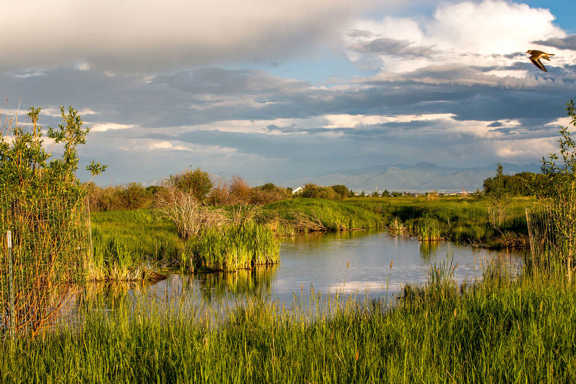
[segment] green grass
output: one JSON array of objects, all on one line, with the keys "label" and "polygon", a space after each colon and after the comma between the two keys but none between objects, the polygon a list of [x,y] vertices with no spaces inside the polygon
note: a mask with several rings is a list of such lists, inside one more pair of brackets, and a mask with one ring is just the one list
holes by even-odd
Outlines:
[{"label": "green grass", "polygon": [[493,278],[477,286],[469,286],[462,292],[441,278],[387,310],[379,305],[332,304],[331,313],[324,307],[313,307],[288,312],[270,303],[252,300],[225,319],[199,315],[198,308],[175,303],[171,312],[165,312],[150,303],[128,310],[109,313],[91,312],[82,325],[49,332],[38,338],[19,337],[14,342],[6,341],[0,347],[0,382],[118,382],[292,383],[349,382],[432,383],[520,382],[524,383],[571,382],[576,381],[576,327],[576,288],[550,280],[521,279],[517,281]]},{"label": "green grass", "polygon": [[269,221],[280,220],[282,225],[291,228],[297,232],[324,231],[333,232],[360,229],[365,230],[383,228],[383,219],[381,215],[371,207],[366,208],[359,205],[349,203],[345,201],[337,201],[320,199],[304,198],[297,198],[273,203],[265,206],[262,215],[264,219]]},{"label": "green grass", "polygon": [[186,253],[191,258],[195,270],[222,271],[235,271],[241,269],[250,269],[256,266],[275,264],[279,262],[279,251],[280,245],[278,240],[270,229],[264,225],[249,222],[241,225],[232,225],[207,229],[198,236],[189,240],[186,246]]},{"label": "green grass", "polygon": [[425,198],[401,197],[390,198],[350,199],[343,202],[379,213],[392,231],[398,233],[407,233],[411,235],[426,238],[430,236],[437,237],[456,242],[495,248],[516,247],[528,247],[528,235],[525,216],[525,210],[535,206],[536,202],[533,198],[516,198],[508,199],[504,205],[503,221],[499,223],[490,223],[490,201],[486,199],[445,197],[434,200],[429,200]]},{"label": "green grass", "polygon": [[99,212],[92,215],[93,241],[93,259],[87,271],[89,280],[136,280],[156,277],[152,271],[167,266],[177,266],[184,247],[183,242],[178,238],[175,226],[152,210],[135,210],[133,211],[119,211]]}]

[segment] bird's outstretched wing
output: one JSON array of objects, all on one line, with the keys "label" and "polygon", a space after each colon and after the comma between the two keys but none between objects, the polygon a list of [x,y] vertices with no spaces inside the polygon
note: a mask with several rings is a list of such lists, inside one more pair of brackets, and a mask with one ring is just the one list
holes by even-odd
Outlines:
[{"label": "bird's outstretched wing", "polygon": [[541,63],[539,59],[535,59],[531,57],[530,59],[533,64],[541,70],[545,72],[547,72],[547,70],[545,66]]}]

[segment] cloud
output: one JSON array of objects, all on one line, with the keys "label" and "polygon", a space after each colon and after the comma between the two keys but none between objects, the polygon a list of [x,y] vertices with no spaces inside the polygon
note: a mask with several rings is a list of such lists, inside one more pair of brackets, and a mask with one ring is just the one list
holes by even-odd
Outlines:
[{"label": "cloud", "polygon": [[283,57],[331,38],[340,26],[372,4],[373,0],[204,0],[122,0],[77,1],[73,0],[37,0],[25,2],[18,0],[3,0],[0,6],[0,68],[11,68],[69,64],[81,71],[93,68],[129,71],[154,69],[195,64],[202,64],[227,60],[253,60]]},{"label": "cloud", "polygon": [[[525,53],[526,49],[539,48],[535,41],[566,38],[566,33],[554,24],[554,17],[548,9],[532,8],[528,5],[499,0],[484,0],[479,2],[465,1],[440,4],[432,17],[410,18],[386,17],[379,21],[367,20],[359,20],[344,37],[344,41],[348,48],[348,55],[352,61],[376,67],[384,74],[404,74],[436,66],[456,67],[460,66],[473,67],[494,67],[491,77],[526,77],[524,72],[512,73],[504,70],[509,66],[521,61],[526,62]],[[563,60],[555,60],[552,65],[564,65],[575,59],[576,55],[571,55]]]},{"label": "cloud", "polygon": [[572,50],[576,50],[576,35],[571,35],[564,38],[553,38],[546,40],[541,40],[534,42],[537,44],[546,46],[553,47],[560,49]]},{"label": "cloud", "polygon": [[109,123],[98,123],[94,124],[90,127],[90,131],[93,132],[104,132],[118,130],[122,130],[134,128],[137,126],[133,124],[125,124],[113,123],[107,122]]}]

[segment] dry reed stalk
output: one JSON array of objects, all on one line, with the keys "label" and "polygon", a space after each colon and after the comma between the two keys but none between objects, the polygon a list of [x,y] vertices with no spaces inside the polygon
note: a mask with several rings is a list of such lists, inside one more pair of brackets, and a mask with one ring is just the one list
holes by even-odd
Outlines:
[{"label": "dry reed stalk", "polygon": [[159,198],[157,203],[162,214],[170,220],[176,225],[179,236],[185,240],[198,235],[203,228],[210,227],[219,226],[226,223],[226,218],[220,211],[208,208],[204,206],[191,194],[184,192],[172,187],[167,189],[166,193],[162,194]]}]

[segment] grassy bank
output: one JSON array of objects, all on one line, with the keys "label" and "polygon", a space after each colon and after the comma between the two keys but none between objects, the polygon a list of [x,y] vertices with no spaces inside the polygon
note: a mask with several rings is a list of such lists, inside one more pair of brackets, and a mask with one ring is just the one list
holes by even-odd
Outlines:
[{"label": "grassy bank", "polygon": [[100,212],[92,215],[93,245],[92,262],[88,263],[87,280],[137,280],[158,278],[157,272],[165,268],[178,266],[184,247],[183,242],[178,238],[175,226],[152,210],[136,210],[132,211],[120,211]]},{"label": "grassy bank", "polygon": [[272,224],[279,228],[279,233],[315,232],[313,231],[333,232],[364,229],[364,230],[384,228],[384,221],[382,215],[372,206],[363,206],[354,202],[307,198],[296,198],[270,204],[264,207],[261,214],[261,220]]},{"label": "grassy bank", "polygon": [[17,338],[13,344],[6,342],[0,346],[0,382],[204,382],[208,383],[249,382],[284,383],[357,382],[424,383],[447,382],[461,383],[484,382],[573,382],[576,378],[575,322],[576,318],[576,288],[557,282],[528,279],[512,282],[493,278],[459,293],[449,281],[437,281],[389,311],[377,305],[357,306],[350,304],[330,313],[323,312],[310,321],[312,309],[286,312],[272,304],[255,301],[236,311],[226,320],[216,326],[195,310],[184,305],[175,305],[173,313],[165,313],[149,304],[135,312],[91,313],[82,326],[47,333],[41,338]]},{"label": "grassy bank", "polygon": [[490,199],[466,198],[454,198],[448,197],[431,200],[424,198],[402,197],[391,198],[349,199],[345,203],[380,213],[388,229],[395,234],[405,234],[417,237],[426,241],[442,239],[467,244],[492,248],[520,248],[528,246],[528,234],[526,222],[526,209],[531,209],[537,204],[535,199],[522,197],[507,199],[499,209]]}]

